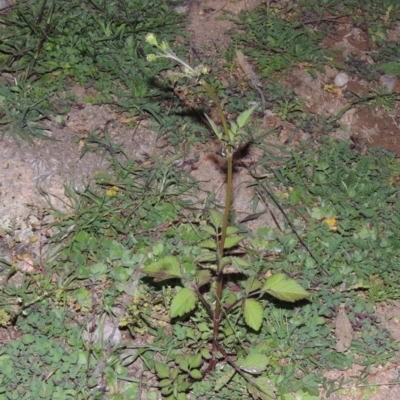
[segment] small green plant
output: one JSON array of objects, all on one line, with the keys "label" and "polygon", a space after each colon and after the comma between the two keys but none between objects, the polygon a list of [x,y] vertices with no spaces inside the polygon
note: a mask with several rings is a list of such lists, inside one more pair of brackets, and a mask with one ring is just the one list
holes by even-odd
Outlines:
[{"label": "small green plant", "polygon": [[273,111],[284,121],[288,120],[288,119],[292,118],[301,113],[303,113],[303,107],[300,101],[296,100],[292,101],[288,100],[278,100],[275,105]]},{"label": "small green plant", "polygon": [[233,37],[235,43],[244,47],[244,51],[250,56],[255,58],[260,70],[260,77],[268,77],[274,73],[289,70],[299,63],[303,64],[305,69],[311,73],[313,69],[323,70],[323,65],[327,60],[325,53],[318,42],[323,36],[316,31],[312,31],[305,29],[304,25],[300,23],[298,17],[290,19],[284,17],[282,13],[276,12],[272,12],[270,8],[265,4],[257,7],[250,12],[242,12],[239,17],[237,23],[243,32],[233,34]]},{"label": "small green plant", "polygon": [[[266,356],[255,350],[236,359],[230,358],[223,342],[231,335],[235,336],[235,326],[240,318],[253,331],[259,331],[263,321],[263,310],[267,302],[266,293],[282,301],[293,302],[306,298],[310,295],[296,281],[281,273],[272,274],[268,279],[257,279],[251,265],[245,258],[229,254],[244,238],[237,227],[229,225],[233,175],[233,152],[242,140],[242,129],[247,125],[256,106],[241,113],[236,120],[228,125],[220,102],[212,87],[201,77],[208,72],[201,64],[194,69],[176,56],[164,40],[160,45],[153,34],[148,34],[146,40],[158,50],[158,54],[150,54],[147,60],[152,61],[159,57],[163,57],[173,59],[183,66],[183,72],[175,74],[175,80],[183,77],[193,79],[204,88],[216,105],[222,124],[222,132],[210,118],[206,116],[209,123],[224,149],[227,160],[227,179],[224,214],[210,209],[209,216],[210,223],[200,227],[204,234],[204,239],[197,244],[202,250],[191,265],[182,265],[178,256],[165,256],[145,267],[142,271],[157,282],[168,281],[172,279],[180,283],[176,288],[176,294],[172,300],[170,308],[171,319],[181,318],[193,313],[196,307],[203,307],[210,322],[210,343],[205,342],[202,351],[208,354],[207,360],[202,360],[201,353],[180,360],[180,369],[186,372],[194,379],[201,379],[208,374],[215,371],[218,360],[222,359],[232,367],[233,376],[236,372],[248,381],[247,389],[254,396],[269,396],[268,389],[263,385],[262,378],[252,378],[266,371],[268,363]],[[170,373],[166,365],[162,366],[157,365],[156,372],[159,376],[166,379],[161,385],[168,384],[165,393],[173,398],[183,398],[183,392],[191,386],[179,379],[180,375],[177,369]],[[243,283],[236,296],[226,291],[226,285],[231,274],[241,274],[248,277]],[[206,361],[208,366],[201,372],[198,368]],[[235,315],[236,323],[230,316]]]}]

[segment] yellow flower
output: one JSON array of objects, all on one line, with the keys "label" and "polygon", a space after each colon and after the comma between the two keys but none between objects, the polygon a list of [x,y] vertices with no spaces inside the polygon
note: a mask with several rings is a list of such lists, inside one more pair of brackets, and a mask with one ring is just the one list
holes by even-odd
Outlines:
[{"label": "yellow flower", "polygon": [[330,217],[332,218],[327,218],[325,221],[328,225],[331,231],[332,231],[336,232],[338,228],[337,227],[337,217]]},{"label": "yellow flower", "polygon": [[110,196],[114,196],[118,193],[119,189],[117,186],[114,186],[112,187],[106,191],[106,195],[112,197]]}]

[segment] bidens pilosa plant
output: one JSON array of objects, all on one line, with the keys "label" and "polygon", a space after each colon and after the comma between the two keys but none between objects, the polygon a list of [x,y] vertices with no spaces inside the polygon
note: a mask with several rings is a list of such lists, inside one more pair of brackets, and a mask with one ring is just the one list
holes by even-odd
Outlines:
[{"label": "bidens pilosa plant", "polygon": [[[248,123],[256,105],[241,113],[234,122],[228,123],[217,95],[202,76],[208,73],[207,68],[201,65],[194,69],[176,56],[166,42],[159,44],[154,34],[147,34],[146,41],[157,49],[158,53],[148,55],[148,62],[162,56],[173,60],[183,67],[182,72],[172,75],[175,82],[181,78],[189,79],[202,86],[216,105],[222,125],[222,130],[206,115],[207,120],[221,143],[227,157],[227,178],[225,202],[223,215],[215,210],[209,210],[209,223],[199,226],[205,237],[197,244],[202,250],[195,260],[196,269],[184,268],[177,256],[165,256],[145,267],[142,271],[157,282],[171,280],[177,282],[175,295],[172,299],[170,307],[170,318],[186,317],[198,307],[203,307],[210,325],[208,338],[200,352],[205,362],[200,362],[197,355],[192,369],[186,368],[192,380],[200,379],[216,369],[217,362],[223,361],[231,365],[233,374],[238,373],[248,382],[247,389],[256,398],[264,398],[271,385],[265,385],[265,378],[260,376],[255,379],[251,375],[261,375],[268,367],[268,358],[254,349],[242,351],[242,357],[232,356],[231,351],[235,344],[231,340],[226,340],[228,336],[236,337],[235,329],[239,318],[255,332],[259,331],[263,321],[263,312],[267,299],[266,293],[282,301],[293,302],[306,298],[310,295],[296,281],[281,273],[276,273],[266,278],[259,278],[247,259],[236,255],[232,251],[244,238],[237,227],[229,225],[233,175],[233,153],[242,140],[243,129]],[[165,370],[161,375],[158,370],[162,371],[158,365],[156,372],[163,381],[162,387],[168,387],[168,381],[172,386],[164,394],[173,398],[180,398],[179,387],[172,385],[176,377],[170,376]],[[233,290],[225,290],[233,273],[248,277]],[[188,390],[188,385],[181,385],[181,389]]]}]

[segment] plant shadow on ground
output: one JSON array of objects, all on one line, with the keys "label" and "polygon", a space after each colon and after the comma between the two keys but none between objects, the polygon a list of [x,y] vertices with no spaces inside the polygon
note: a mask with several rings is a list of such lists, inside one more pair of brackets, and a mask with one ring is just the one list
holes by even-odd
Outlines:
[{"label": "plant shadow on ground", "polygon": [[[34,260],[34,273],[20,273],[11,263],[3,263],[5,278],[1,296],[1,322],[3,326],[15,325],[22,336],[2,346],[0,362],[2,380],[0,399],[43,397],[84,399],[106,397],[111,399],[156,398],[160,391],[166,398],[233,399],[249,396],[256,399],[317,399],[322,386],[328,395],[339,389],[344,382],[333,382],[323,377],[323,370],[348,368],[355,363],[365,367],[364,377],[371,366],[388,362],[398,347],[380,323],[374,311],[374,302],[400,298],[398,289],[400,223],[399,166],[393,154],[379,150],[364,151],[353,142],[341,142],[322,137],[315,141],[309,140],[277,161],[276,154],[264,152],[250,169],[253,179],[251,183],[259,201],[275,204],[281,215],[275,219],[282,222],[250,233],[243,224],[231,221],[229,234],[234,238],[221,257],[214,256],[221,237],[220,206],[211,193],[205,205],[182,200],[199,187],[191,175],[177,166],[175,157],[150,158],[140,164],[112,155],[109,171],[95,174],[92,186],[79,194],[66,186],[70,207],[66,210],[47,209],[54,219],[37,228],[39,242],[47,238],[48,258]],[[162,121],[163,108],[156,109],[146,103],[147,78],[171,66],[161,61],[149,72],[143,64],[138,78],[146,89],[132,97],[120,91],[121,75],[113,84],[110,71],[115,69],[115,61],[104,71],[108,84],[96,82],[91,74],[79,70],[80,58],[69,57],[75,64],[61,65],[61,50],[54,54],[50,42],[45,50],[53,55],[46,59],[44,51],[29,53],[17,69],[47,76],[44,92],[28,98],[30,110],[39,100],[62,89],[52,80],[54,71],[74,79],[80,74],[102,93],[122,95],[118,105],[123,108],[144,110]],[[282,56],[280,42],[270,43],[274,36],[294,38],[299,24],[286,28],[287,20],[267,21],[269,59],[256,60],[266,75],[285,71],[299,61],[317,66],[323,56],[309,39]],[[295,102],[294,93],[272,86],[266,101],[283,119],[296,121],[301,126],[322,123],[304,115],[302,104]],[[292,301],[285,287],[266,286],[274,276],[297,284],[290,288],[300,294],[303,287],[312,297],[292,305],[274,300],[273,296]],[[26,138],[33,121],[47,113],[36,108],[32,120],[24,109],[18,110],[30,121],[13,119],[15,108],[9,108],[6,114],[20,126],[16,134]],[[131,43],[123,28],[97,24],[110,36],[110,45]],[[218,268],[222,258],[228,271],[220,297],[215,294],[216,284],[210,277]],[[198,128],[192,119],[177,120],[171,117],[161,128],[165,133],[189,122],[193,125],[187,133],[189,139]],[[171,99],[178,110],[203,94],[192,89]],[[222,305],[222,318],[216,337],[206,304]],[[240,98],[225,105],[236,118],[248,106],[248,101]],[[241,93],[241,89],[210,82],[217,94]],[[263,8],[248,20],[252,32],[256,32]],[[125,89],[137,91],[141,85],[125,76]],[[181,143],[183,138],[172,132],[168,138],[173,145]],[[362,99],[366,103],[386,97],[379,93]],[[337,331],[346,328],[350,332],[346,342]],[[393,62],[393,51],[379,61]],[[53,57],[59,63],[53,70],[48,64]],[[272,296],[260,292],[261,287],[271,290]],[[194,278],[200,290],[193,296]],[[345,315],[345,323],[340,325],[337,315]],[[259,48],[247,53],[257,58]],[[256,92],[251,92],[246,99],[258,98]],[[142,271],[156,279],[143,279]],[[264,147],[254,136],[254,146]],[[213,345],[217,342],[220,347],[213,354]],[[41,35],[50,29],[47,21]],[[72,8],[84,10],[74,3]]]}]

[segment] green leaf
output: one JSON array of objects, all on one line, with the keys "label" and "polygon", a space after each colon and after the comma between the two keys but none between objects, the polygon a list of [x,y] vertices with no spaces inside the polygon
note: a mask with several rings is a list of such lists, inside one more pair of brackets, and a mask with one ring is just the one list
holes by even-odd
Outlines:
[{"label": "green leaf", "polygon": [[103,274],[107,271],[107,265],[103,262],[99,262],[92,265],[91,264],[90,270],[93,276],[96,280],[100,279]]},{"label": "green leaf", "polygon": [[228,226],[227,229],[227,235],[231,235],[236,233],[240,230],[236,227],[232,226]]},{"label": "green leaf", "polygon": [[292,206],[294,206],[298,204],[301,199],[300,194],[298,190],[299,189],[293,188],[294,189],[290,191],[289,196],[289,201]]},{"label": "green leaf", "polygon": [[168,366],[164,364],[157,361],[154,361],[154,365],[156,373],[156,374],[160,379],[169,378],[169,370],[170,370]]},{"label": "green leaf", "polygon": [[244,237],[242,236],[229,236],[231,237],[227,237],[224,244],[224,249],[228,249],[233,247],[237,245],[240,241],[244,239]]},{"label": "green leaf", "polygon": [[222,373],[218,378],[216,381],[214,388],[214,391],[217,392],[223,388],[221,387],[223,387],[229,383],[229,382],[235,374],[236,372],[234,369],[229,366],[227,367],[226,367],[223,369],[228,369]]},{"label": "green leaf", "polygon": [[249,293],[254,291],[260,289],[262,285],[260,281],[254,277],[249,277],[246,281],[245,285],[245,289],[246,293]]},{"label": "green leaf", "polygon": [[221,140],[222,138],[222,134],[218,127],[217,126],[211,118],[206,114],[205,113],[206,118],[213,130],[217,137]]},{"label": "green leaf", "polygon": [[251,265],[248,261],[243,258],[237,257],[231,257],[232,264],[236,267],[238,268],[242,267],[247,268],[251,266]]},{"label": "green leaf", "polygon": [[381,65],[380,65],[379,69],[383,70],[386,74],[394,76],[400,75],[400,63],[396,62],[389,62]]},{"label": "green leaf", "polygon": [[216,245],[215,241],[210,239],[211,240],[205,240],[198,243],[198,246],[204,248],[212,249],[216,249]]},{"label": "green leaf", "polygon": [[170,386],[172,382],[170,379],[164,379],[160,381],[159,380],[158,387],[161,388],[162,388]]},{"label": "green leaf", "polygon": [[210,210],[210,218],[215,228],[217,229],[221,227],[223,219],[223,215],[217,211],[215,210]]},{"label": "green leaf", "polygon": [[263,290],[264,291],[279,299],[283,301],[293,302],[309,297],[310,294],[304,289],[294,280],[290,278],[286,275],[281,273],[278,273],[268,278],[264,285]]},{"label": "green leaf", "polygon": [[179,363],[179,368],[183,371],[188,372],[189,370],[189,366],[188,359],[187,361],[184,357]]},{"label": "green leaf", "polygon": [[32,344],[35,340],[35,336],[31,334],[26,334],[22,336],[22,343],[27,344]]},{"label": "green leaf", "polygon": [[175,278],[182,278],[182,273],[179,262],[177,258],[173,256],[167,256],[143,268],[142,272],[153,278],[158,282],[163,280]]},{"label": "green leaf", "polygon": [[230,124],[230,128],[229,129],[233,136],[233,138],[236,134],[238,130],[238,127],[236,123],[235,122],[231,122]]},{"label": "green leaf", "polygon": [[174,317],[182,316],[190,311],[194,309],[198,299],[195,293],[190,288],[184,288],[178,292],[172,300],[170,314],[171,312],[171,318],[176,318]]},{"label": "green leaf", "polygon": [[191,369],[198,368],[200,367],[202,363],[202,359],[201,354],[196,354],[194,355],[189,357],[189,365]]},{"label": "green leaf", "polygon": [[209,283],[211,279],[211,274],[209,270],[197,270],[196,275],[198,288],[204,285]]},{"label": "green leaf", "polygon": [[256,104],[250,108],[249,109],[242,112],[236,119],[238,127],[241,128],[245,126],[248,123],[251,116],[255,109],[258,105]]},{"label": "green leaf", "polygon": [[249,354],[244,360],[238,361],[238,364],[241,369],[251,374],[261,374],[266,368],[269,362],[269,360],[267,356],[260,354]]},{"label": "green leaf", "polygon": [[187,399],[186,394],[187,393],[178,393],[177,400],[185,400]]},{"label": "green leaf", "polygon": [[213,228],[213,227],[209,225],[204,225],[206,226],[201,226],[200,229],[201,230],[213,236],[217,235],[216,234],[215,228]]},{"label": "green leaf", "polygon": [[199,380],[203,378],[202,374],[198,369],[194,369],[189,372],[189,375],[194,379]]},{"label": "green leaf", "polygon": [[201,253],[196,256],[195,255],[194,261],[197,262],[201,263],[202,262],[214,262],[218,259],[217,258],[216,252],[212,252],[207,250],[202,250]]},{"label": "green leaf", "polygon": [[256,386],[249,382],[247,385],[247,389],[254,399],[270,400],[274,400],[278,397],[275,394],[275,388],[267,377],[259,377],[251,381],[258,385]]},{"label": "green leaf", "polygon": [[257,331],[260,329],[262,323],[263,317],[263,309],[260,303],[254,299],[249,298],[245,300],[244,307],[244,316],[246,324],[253,329]]},{"label": "green leaf", "polygon": [[208,349],[206,348],[202,348],[200,352],[201,352],[201,356],[206,360],[208,360],[212,358],[212,356]]}]

